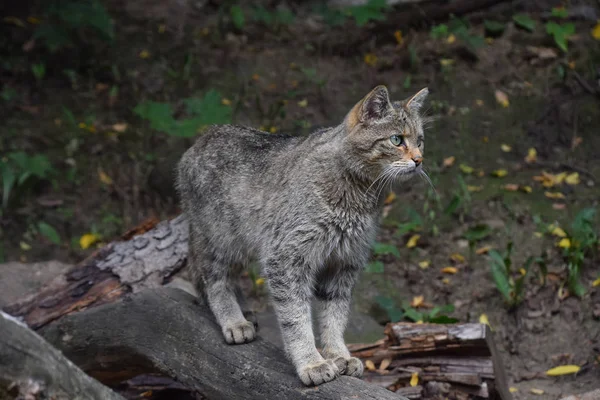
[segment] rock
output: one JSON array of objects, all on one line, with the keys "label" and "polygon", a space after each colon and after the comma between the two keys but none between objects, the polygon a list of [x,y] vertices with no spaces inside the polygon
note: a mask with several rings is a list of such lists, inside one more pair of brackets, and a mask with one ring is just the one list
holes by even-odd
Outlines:
[{"label": "rock", "polygon": [[379,324],[374,318],[369,315],[361,313],[355,309],[353,309],[349,318],[348,325],[345,332],[345,339],[347,343],[369,343],[374,342],[384,337],[384,327]]},{"label": "rock", "polygon": [[3,308],[40,290],[43,286],[62,274],[73,266],[57,261],[50,261],[29,264],[15,262],[11,262],[0,264],[0,308]]}]

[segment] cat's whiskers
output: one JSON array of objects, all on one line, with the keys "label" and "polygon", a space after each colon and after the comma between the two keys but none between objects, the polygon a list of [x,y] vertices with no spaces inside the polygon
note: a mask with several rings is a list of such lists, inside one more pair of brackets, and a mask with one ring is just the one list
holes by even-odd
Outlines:
[{"label": "cat's whiskers", "polygon": [[366,195],[367,195],[369,191],[374,185],[385,177],[387,172],[388,172],[389,168],[385,168],[375,180],[369,186],[364,193]]},{"label": "cat's whiskers", "polygon": [[436,197],[438,196],[436,189],[428,174],[427,173],[423,167],[419,172],[420,177],[428,183],[431,187]]}]

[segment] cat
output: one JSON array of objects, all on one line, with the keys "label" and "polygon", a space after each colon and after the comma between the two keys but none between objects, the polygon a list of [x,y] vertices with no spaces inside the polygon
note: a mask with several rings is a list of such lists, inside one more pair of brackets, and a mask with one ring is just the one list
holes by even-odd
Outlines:
[{"label": "cat", "polygon": [[[202,290],[228,344],[240,344],[252,341],[256,336],[254,324],[246,320],[236,299],[236,277],[252,258],[260,262],[279,323],[285,349],[301,381],[307,386],[323,384],[343,374],[360,378],[363,372],[362,361],[350,355],[343,338],[349,312],[352,291],[360,271],[367,263],[380,221],[383,204],[382,190],[393,182],[404,182],[415,175],[425,175],[422,166],[424,145],[422,107],[428,92],[427,87],[405,101],[391,103],[386,86],[378,86],[354,106],[340,125],[315,132],[304,138],[268,133],[245,127],[227,125],[210,127],[182,157],[177,168],[177,184],[182,206],[190,227],[189,266],[196,282]],[[314,297],[319,300],[322,354],[317,350],[312,328],[311,301]]]}]

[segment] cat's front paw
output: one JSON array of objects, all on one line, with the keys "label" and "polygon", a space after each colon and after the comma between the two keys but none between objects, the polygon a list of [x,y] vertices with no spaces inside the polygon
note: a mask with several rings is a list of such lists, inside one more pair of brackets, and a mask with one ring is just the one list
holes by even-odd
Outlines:
[{"label": "cat's front paw", "polygon": [[229,325],[223,327],[223,332],[225,339],[228,344],[241,344],[250,342],[254,340],[256,336],[255,328],[253,323],[248,321],[244,321]]},{"label": "cat's front paw", "polygon": [[361,360],[355,357],[351,357],[347,358],[343,357],[338,357],[333,360],[342,375],[346,375],[359,378],[363,375],[364,368],[363,364]]},{"label": "cat's front paw", "polygon": [[320,362],[306,366],[298,370],[298,374],[303,383],[307,386],[314,386],[331,381],[339,375],[339,370],[335,363],[331,360],[324,360]]}]

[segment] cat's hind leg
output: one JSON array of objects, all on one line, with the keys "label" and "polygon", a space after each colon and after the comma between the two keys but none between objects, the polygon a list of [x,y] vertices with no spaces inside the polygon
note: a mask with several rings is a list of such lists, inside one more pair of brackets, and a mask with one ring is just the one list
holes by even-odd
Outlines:
[{"label": "cat's hind leg", "polygon": [[190,242],[190,259],[192,272],[197,275],[195,281],[201,279],[202,289],[209,306],[221,327],[225,340],[229,344],[243,344],[254,340],[256,336],[254,324],[246,319],[236,298],[236,282],[239,272],[239,266],[224,258],[208,248],[203,241],[199,240],[200,234],[196,233]]}]

